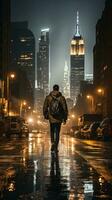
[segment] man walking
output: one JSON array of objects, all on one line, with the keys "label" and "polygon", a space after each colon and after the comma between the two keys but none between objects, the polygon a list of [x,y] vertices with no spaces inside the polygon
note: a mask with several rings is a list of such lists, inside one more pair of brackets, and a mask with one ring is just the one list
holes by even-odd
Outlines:
[{"label": "man walking", "polygon": [[48,119],[50,123],[50,127],[51,145],[51,151],[54,152],[58,152],[58,147],[60,134],[61,124],[66,122],[68,115],[68,111],[66,101],[64,95],[63,97],[60,91],[59,92],[59,87],[58,85],[54,85],[53,87],[53,91],[47,96],[46,96],[43,107],[43,114],[46,120],[47,119]]}]

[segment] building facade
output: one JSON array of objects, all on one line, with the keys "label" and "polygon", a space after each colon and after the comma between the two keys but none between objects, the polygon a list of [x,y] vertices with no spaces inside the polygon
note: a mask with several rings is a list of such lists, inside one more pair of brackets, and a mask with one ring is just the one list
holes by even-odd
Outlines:
[{"label": "building facade", "polygon": [[44,90],[39,88],[35,88],[35,110],[40,114],[38,115],[43,115],[43,111],[44,97]]},{"label": "building facade", "polygon": [[85,74],[85,80],[91,83],[93,83],[93,74]]},{"label": "building facade", "polygon": [[5,103],[5,101],[3,100],[7,99],[7,76],[9,64],[9,60],[10,44],[10,0],[0,0],[0,115],[2,111],[3,113],[3,106]]},{"label": "building facade", "polygon": [[80,81],[84,80],[84,61],[85,55],[84,44],[84,40],[81,35],[79,29],[79,15],[77,11],[77,17],[76,32],[71,41],[70,54],[70,98],[73,99],[73,100],[75,103],[78,96],[80,93]]},{"label": "building facade", "polygon": [[102,15],[100,19],[98,21],[96,25],[96,43],[93,50],[94,60],[94,81],[95,89],[96,97],[95,95],[96,107],[96,112],[100,112],[104,115],[112,115],[112,77],[111,79],[112,75],[112,24],[111,26],[112,18],[112,1],[110,0],[106,0],[105,3],[105,7],[102,13]]},{"label": "building facade", "polygon": [[34,97],[35,79],[35,40],[34,35],[31,30],[29,30],[28,26],[28,22],[24,21],[26,22],[12,22],[11,27],[11,56],[10,69],[13,69],[18,68],[26,73],[27,78],[29,82],[32,92],[33,90],[33,95]]},{"label": "building facade", "polygon": [[49,29],[47,28],[48,29],[43,29],[42,28],[40,37],[39,42],[39,49],[37,55],[37,88],[42,89],[44,93],[44,97],[49,93],[50,85],[50,61],[49,57],[50,59],[50,55],[49,51],[50,53],[49,40]]}]

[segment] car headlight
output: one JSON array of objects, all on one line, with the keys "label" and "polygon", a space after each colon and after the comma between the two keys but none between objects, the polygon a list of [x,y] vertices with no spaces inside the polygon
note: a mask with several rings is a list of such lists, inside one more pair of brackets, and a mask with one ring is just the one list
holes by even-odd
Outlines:
[{"label": "car headlight", "polygon": [[34,119],[33,121],[33,118],[29,118],[28,121],[28,123],[33,123]]}]

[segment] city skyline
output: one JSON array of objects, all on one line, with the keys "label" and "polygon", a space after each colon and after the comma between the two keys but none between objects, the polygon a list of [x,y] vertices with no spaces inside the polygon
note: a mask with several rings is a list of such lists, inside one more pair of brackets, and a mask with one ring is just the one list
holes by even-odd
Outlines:
[{"label": "city skyline", "polygon": [[[105,0],[102,0],[91,2],[87,0],[85,2],[81,1],[83,0],[75,1],[70,0],[69,2],[65,0],[60,2],[58,1],[49,0],[45,2],[41,2],[40,0],[33,0],[33,5],[31,0],[26,1],[18,2],[11,0],[12,5],[11,10],[12,16],[12,21],[17,21],[28,20],[30,28],[34,33],[36,40],[37,52],[38,50],[38,41],[40,34],[41,27],[42,28],[50,27],[50,37],[51,41],[50,45],[51,51],[51,86],[55,82],[61,84],[63,80],[64,66],[65,60],[67,60],[69,66],[69,54],[70,42],[76,30],[76,15],[77,9],[79,12],[79,20],[80,32],[83,36],[85,41],[85,52],[86,50],[85,63],[86,73],[93,73],[93,49],[95,42],[95,28],[97,20],[101,17],[101,14],[105,4]],[[27,9],[26,7],[27,4]]]}]

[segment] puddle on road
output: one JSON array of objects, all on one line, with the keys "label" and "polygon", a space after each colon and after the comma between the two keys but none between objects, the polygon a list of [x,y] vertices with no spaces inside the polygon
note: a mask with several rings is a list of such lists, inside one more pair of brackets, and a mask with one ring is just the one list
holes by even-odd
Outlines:
[{"label": "puddle on road", "polygon": [[42,160],[37,160],[33,158],[25,161],[24,164],[22,162],[17,164],[16,162],[13,166],[8,169],[10,170],[5,171],[4,176],[1,172],[0,177],[0,199],[3,200],[49,200],[87,200],[104,199],[108,200],[111,199],[112,193],[112,186],[107,182],[101,176],[97,174],[95,170],[90,166],[80,157],[76,154],[70,158],[66,157],[61,154],[57,155],[52,154],[47,156]]}]

